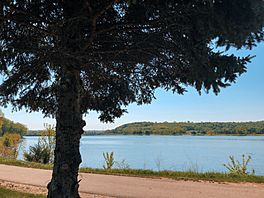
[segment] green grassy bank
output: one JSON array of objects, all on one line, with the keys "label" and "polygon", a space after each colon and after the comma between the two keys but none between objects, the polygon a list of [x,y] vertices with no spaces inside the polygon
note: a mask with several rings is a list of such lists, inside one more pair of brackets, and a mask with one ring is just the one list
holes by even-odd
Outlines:
[{"label": "green grassy bank", "polygon": [[3,198],[43,198],[47,197],[43,195],[37,195],[26,193],[19,192],[7,189],[0,187],[0,197]]},{"label": "green grassy bank", "polygon": [[[101,174],[112,175],[131,176],[138,177],[161,178],[168,178],[176,180],[189,180],[196,181],[201,180],[205,181],[224,182],[247,182],[260,183],[264,183],[264,176],[246,175],[234,175],[223,173],[216,172],[212,172],[200,173],[192,171],[183,172],[179,171],[158,171],[160,172],[150,170],[134,169],[114,169],[108,170],[92,168],[80,168],[80,172],[86,173]],[[38,163],[27,162],[19,160],[15,160],[1,159],[0,157],[0,164],[3,164],[16,166],[32,168],[47,169],[52,169],[52,165],[46,165]]]}]

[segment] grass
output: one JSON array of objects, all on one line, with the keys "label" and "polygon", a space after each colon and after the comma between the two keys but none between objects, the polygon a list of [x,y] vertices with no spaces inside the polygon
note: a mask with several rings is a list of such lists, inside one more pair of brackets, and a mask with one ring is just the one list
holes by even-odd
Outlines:
[{"label": "grass", "polygon": [[[264,176],[246,175],[240,175],[214,172],[198,173],[194,171],[188,171],[184,172],[178,171],[159,171],[159,172],[151,170],[135,169],[115,169],[107,170],[95,168],[81,168],[79,172],[87,173],[100,174],[111,175],[130,176],[137,177],[160,178],[168,178],[176,180],[189,180],[196,181],[201,180],[205,181],[224,182],[247,182],[260,183],[264,183]],[[32,168],[47,169],[53,169],[51,164],[46,165],[38,163],[28,162],[19,160],[15,160],[3,159],[0,158],[0,164],[3,164],[17,166]]]},{"label": "grass", "polygon": [[99,174],[115,175],[128,176],[142,177],[157,178],[168,178],[176,180],[188,180],[197,181],[201,180],[205,181],[224,182],[247,182],[260,183],[264,183],[264,176],[246,175],[238,175],[230,174],[215,172],[210,172],[200,173],[189,171],[185,172],[177,171],[168,171],[166,170],[157,172],[157,171],[138,169],[116,169],[106,170],[102,169],[86,168],[81,168],[80,171],[81,172]]},{"label": "grass", "polygon": [[26,193],[19,192],[7,189],[0,187],[0,197],[3,198],[43,198],[47,196],[41,195],[37,195]]},{"label": "grass", "polygon": [[31,168],[44,169],[52,169],[53,165],[51,164],[44,164],[32,162],[22,161],[23,160],[8,159],[0,158],[0,164],[2,164],[16,166]]}]

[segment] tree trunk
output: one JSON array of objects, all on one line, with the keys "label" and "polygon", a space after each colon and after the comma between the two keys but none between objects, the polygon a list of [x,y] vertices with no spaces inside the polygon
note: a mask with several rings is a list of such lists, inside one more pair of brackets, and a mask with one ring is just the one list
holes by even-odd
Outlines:
[{"label": "tree trunk", "polygon": [[83,132],[82,128],[86,123],[82,120],[82,116],[80,106],[80,93],[81,89],[80,76],[80,72],[76,70],[72,69],[66,69],[66,66],[61,73],[60,86],[58,94],[58,108],[56,118],[57,123],[56,126],[56,143],[54,164],[52,178],[51,182],[48,185],[48,198],[79,198],[78,189],[79,186],[78,181],[78,172],[79,166],[81,162],[81,157],[79,149],[81,135]]}]

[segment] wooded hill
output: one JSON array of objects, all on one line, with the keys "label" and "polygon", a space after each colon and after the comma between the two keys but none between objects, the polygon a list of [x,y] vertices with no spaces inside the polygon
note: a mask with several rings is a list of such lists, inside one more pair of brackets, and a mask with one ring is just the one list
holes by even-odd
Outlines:
[{"label": "wooded hill", "polygon": [[28,130],[26,126],[20,123],[17,123],[12,121],[8,119],[3,117],[2,119],[1,117],[0,128],[0,136],[2,136],[6,133],[16,133],[21,135],[22,136],[26,134]]},{"label": "wooded hill", "polygon": [[258,121],[256,122],[202,122],[198,123],[190,122],[165,122],[161,123],[153,122],[140,122],[125,124],[116,128],[112,130],[107,130],[104,134],[111,134],[134,135],[264,135],[264,121]]}]

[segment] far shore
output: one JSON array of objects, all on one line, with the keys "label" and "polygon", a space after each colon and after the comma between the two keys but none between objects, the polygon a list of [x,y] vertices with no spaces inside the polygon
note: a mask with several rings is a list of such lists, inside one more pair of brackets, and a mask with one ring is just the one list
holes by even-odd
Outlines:
[{"label": "far shore", "polygon": [[[147,136],[151,135],[170,136],[264,136],[264,121],[244,122],[192,122],[186,121],[188,122],[135,122],[124,124],[113,129],[103,130],[85,130],[83,135],[95,136],[110,135],[124,135]],[[26,135],[41,135],[41,130],[29,130]]]},{"label": "far shore", "polygon": [[[220,136],[232,136],[236,137],[251,136],[264,136],[264,134],[251,134],[243,135],[235,134],[237,135],[231,134],[222,134],[206,135],[172,135],[156,134],[151,134],[147,135],[143,134],[142,135],[136,134],[84,134],[81,136],[179,136],[196,137],[203,137],[207,136],[205,137]],[[33,135],[29,134],[26,134],[22,136],[30,137],[37,136],[41,136],[41,134],[37,134]]]}]

